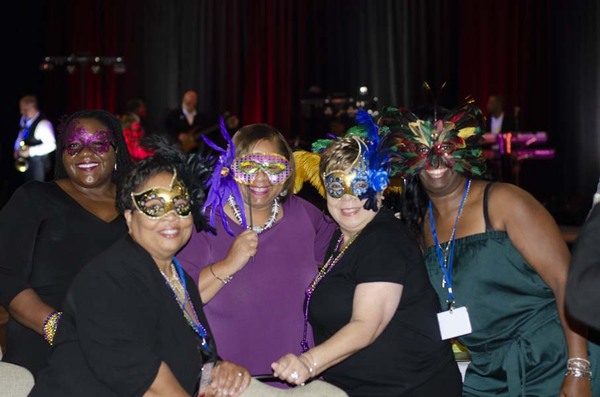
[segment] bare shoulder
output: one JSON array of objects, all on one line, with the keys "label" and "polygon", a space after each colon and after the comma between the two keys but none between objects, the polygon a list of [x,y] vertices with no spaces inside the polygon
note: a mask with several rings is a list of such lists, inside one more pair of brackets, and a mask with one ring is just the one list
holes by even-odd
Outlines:
[{"label": "bare shoulder", "polygon": [[494,223],[501,223],[503,230],[508,222],[517,222],[537,220],[543,218],[550,217],[550,215],[543,205],[532,195],[525,190],[515,185],[507,183],[494,183],[490,188],[488,199],[488,204]]}]

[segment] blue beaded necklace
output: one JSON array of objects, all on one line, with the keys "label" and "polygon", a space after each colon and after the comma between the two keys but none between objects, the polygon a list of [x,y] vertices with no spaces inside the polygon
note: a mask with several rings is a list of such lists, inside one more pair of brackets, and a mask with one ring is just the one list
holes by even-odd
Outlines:
[{"label": "blue beaded necklace", "polygon": [[[173,256],[172,266],[176,267],[178,281],[183,288],[183,299],[177,294],[176,289],[172,284],[164,272],[160,271],[167,285],[171,290],[184,315],[184,317],[190,326],[200,337],[202,341],[202,347],[210,356],[211,350],[208,341],[209,336],[205,328],[200,321],[196,311],[187,291],[185,278],[183,270],[177,259]],[[188,309],[187,305],[188,301],[191,309],[191,314]]]}]

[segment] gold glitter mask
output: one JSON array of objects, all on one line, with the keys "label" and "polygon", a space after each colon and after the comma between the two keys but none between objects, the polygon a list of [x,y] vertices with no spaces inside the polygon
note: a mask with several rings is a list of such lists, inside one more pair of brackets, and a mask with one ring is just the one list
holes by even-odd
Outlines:
[{"label": "gold glitter mask", "polygon": [[191,214],[190,197],[186,187],[177,177],[177,172],[174,173],[169,187],[158,186],[139,193],[131,193],[132,199],[136,208],[146,216],[151,219],[159,219],[167,215],[169,212],[174,211],[180,218],[188,218]]}]

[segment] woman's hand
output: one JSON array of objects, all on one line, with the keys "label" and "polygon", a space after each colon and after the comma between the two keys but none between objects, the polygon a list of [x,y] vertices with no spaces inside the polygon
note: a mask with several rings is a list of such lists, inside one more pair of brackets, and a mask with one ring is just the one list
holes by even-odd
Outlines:
[{"label": "woman's hand", "polygon": [[212,375],[212,380],[208,389],[205,395],[206,397],[219,396],[228,396],[237,397],[249,386],[251,377],[247,369],[227,361],[219,361],[213,370]]},{"label": "woman's hand", "polygon": [[288,353],[272,364],[271,366],[274,372],[274,376],[290,384],[297,385],[305,384],[312,376],[309,366],[298,356]]},{"label": "woman's hand", "polygon": [[248,229],[239,234],[234,240],[226,256],[223,261],[229,264],[231,270],[230,274],[237,272],[247,264],[248,260],[256,254],[258,245],[258,234],[252,230]]}]

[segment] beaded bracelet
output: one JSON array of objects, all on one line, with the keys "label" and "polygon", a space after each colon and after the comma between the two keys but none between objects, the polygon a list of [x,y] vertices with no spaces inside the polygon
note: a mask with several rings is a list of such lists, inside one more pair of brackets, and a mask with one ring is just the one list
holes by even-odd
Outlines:
[{"label": "beaded bracelet", "polygon": [[217,276],[213,269],[213,265],[212,263],[209,267],[210,270],[212,274],[216,279],[220,281],[225,285],[231,281],[232,281],[233,277],[233,275],[226,276],[223,278]]},{"label": "beaded bracelet", "polygon": [[48,315],[45,320],[43,326],[43,335],[45,339],[52,347],[55,334],[57,329],[58,323],[63,313],[55,310]]}]

